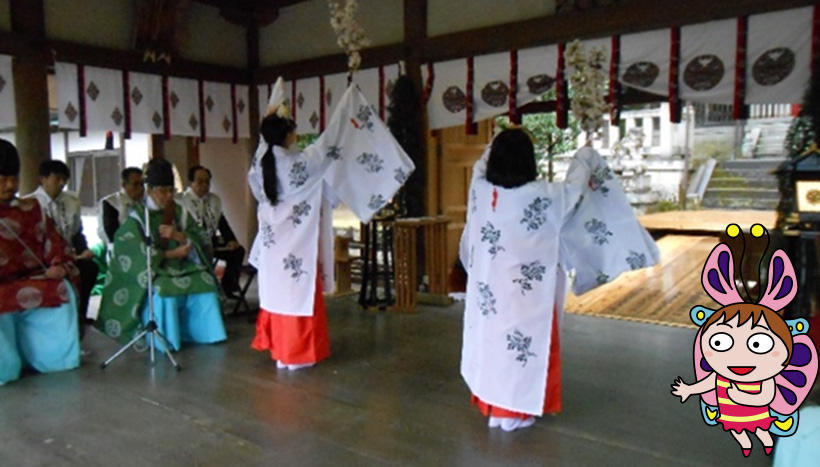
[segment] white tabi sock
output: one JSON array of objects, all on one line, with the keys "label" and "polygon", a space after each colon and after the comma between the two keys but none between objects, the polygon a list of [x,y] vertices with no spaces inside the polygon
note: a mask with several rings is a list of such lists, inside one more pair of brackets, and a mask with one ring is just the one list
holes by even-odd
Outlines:
[{"label": "white tabi sock", "polygon": [[308,363],[304,364],[288,364],[287,366],[289,370],[293,371],[311,367],[315,365],[315,363]]},{"label": "white tabi sock", "polygon": [[515,418],[503,418],[501,421],[501,428],[505,431],[511,431],[528,427],[534,424],[536,418],[532,417],[529,417],[525,419]]},{"label": "white tabi sock", "polygon": [[276,365],[277,369],[283,369],[288,367],[289,366],[277,360],[276,361]]},{"label": "white tabi sock", "polygon": [[502,418],[498,417],[490,416],[489,419],[488,424],[489,428],[495,428],[501,426],[501,424]]}]

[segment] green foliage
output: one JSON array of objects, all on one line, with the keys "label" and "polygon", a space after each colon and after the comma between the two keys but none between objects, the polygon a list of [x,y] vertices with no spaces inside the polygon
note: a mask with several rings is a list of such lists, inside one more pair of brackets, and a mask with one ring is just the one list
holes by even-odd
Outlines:
[{"label": "green foliage", "polygon": [[817,142],[820,137],[820,62],[813,71],[810,84],[804,96],[801,111],[798,117],[793,120],[786,137],[785,147],[788,160],[778,169],[778,183],[781,196],[777,209],[777,221],[775,226],[779,229],[783,229],[792,213],[796,212],[796,203],[795,182],[791,172],[792,162],[801,157],[812,144]]},{"label": "green foliage", "polygon": [[734,150],[731,144],[726,142],[712,141],[702,141],[694,144],[692,151],[693,160],[704,160],[710,158],[716,159],[718,161],[724,161],[729,160],[734,152]]},{"label": "green foliage", "polygon": [[312,133],[309,134],[299,134],[297,141],[297,146],[300,151],[304,150],[305,148],[317,140],[320,134]]},{"label": "green foliage", "polygon": [[652,207],[651,212],[662,212],[683,210],[682,206],[677,201],[671,200],[660,200],[657,204]]},{"label": "green foliage", "polygon": [[[557,119],[555,111],[550,113],[530,114],[523,115],[522,124],[535,138],[535,146],[536,158],[539,164],[551,156],[572,151],[577,148],[577,138],[581,132],[579,124],[570,111],[568,128],[562,130],[556,126]],[[504,128],[511,126],[508,116],[504,115],[496,118],[495,122],[497,126]],[[539,97],[540,102],[554,100],[556,96],[554,89]]]}]

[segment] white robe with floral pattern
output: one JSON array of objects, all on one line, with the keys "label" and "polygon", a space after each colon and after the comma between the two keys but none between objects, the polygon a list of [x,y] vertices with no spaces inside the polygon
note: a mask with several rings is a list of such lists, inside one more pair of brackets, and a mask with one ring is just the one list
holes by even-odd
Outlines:
[{"label": "white robe with floral pattern", "polygon": [[487,151],[475,165],[469,195],[467,221],[461,241],[460,256],[468,274],[465,310],[461,372],[472,392],[486,403],[506,409],[529,414],[542,415],[548,367],[553,310],[562,314],[566,292],[566,270],[575,269],[574,293],[580,294],[611,280],[623,272],[653,265],[659,260],[659,252],[653,240],[637,220],[618,182],[601,156],[591,148],[582,148],[574,157],[564,183],[549,183],[539,180],[511,189],[494,186],[486,180]]},{"label": "white robe with floral pattern", "polygon": [[258,203],[258,232],[248,260],[259,270],[260,307],[270,312],[294,316],[312,316],[318,262],[322,265],[322,277],[325,291],[333,291],[333,257],[332,206],[336,200],[342,201],[364,222],[368,222],[377,211],[382,208],[404,183],[415,167],[381,120],[376,116],[358,88],[354,84],[346,91],[323,133],[318,140],[300,152],[289,152],[284,148],[274,145],[280,199],[274,207],[264,194],[261,160],[268,147],[262,140],[254,157],[248,177],[252,192]]}]

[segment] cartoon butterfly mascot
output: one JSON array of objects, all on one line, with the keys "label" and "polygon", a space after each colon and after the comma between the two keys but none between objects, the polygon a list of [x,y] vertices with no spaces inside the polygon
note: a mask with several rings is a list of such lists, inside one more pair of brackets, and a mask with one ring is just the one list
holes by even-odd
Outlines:
[{"label": "cartoon butterfly mascot", "polygon": [[[722,424],[724,430],[730,432],[741,447],[744,456],[749,457],[752,445],[749,435],[754,434],[761,442],[767,455],[771,454],[774,443],[771,435],[790,436],[797,431],[799,416],[797,409],[811,390],[818,372],[817,350],[808,334],[808,323],[805,319],[785,320],[779,314],[795,297],[797,289],[794,269],[784,250],[777,250],[771,257],[763,296],[757,303],[745,303],[736,287],[732,254],[728,244],[720,243],[710,253],[702,273],[702,285],[709,296],[722,305],[717,311],[697,305],[690,312],[691,320],[700,327],[694,342],[694,367],[697,381],[689,386],[679,376],[672,385],[672,394],[680,397],[682,404],[690,395],[700,395],[701,413],[707,425]],[[727,227],[727,235],[745,241],[741,230],[735,223]],[[768,233],[762,225],[756,224],[751,227],[751,236],[768,238]]]}]

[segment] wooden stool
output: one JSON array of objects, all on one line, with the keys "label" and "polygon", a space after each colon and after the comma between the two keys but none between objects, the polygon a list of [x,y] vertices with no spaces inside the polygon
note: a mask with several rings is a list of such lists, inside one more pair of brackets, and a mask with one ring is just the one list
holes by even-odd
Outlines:
[{"label": "wooden stool", "polygon": [[334,241],[334,256],[336,283],[336,295],[349,293],[352,289],[352,262],[354,258],[349,255],[349,247],[352,239],[348,237],[335,236]]},{"label": "wooden stool", "polygon": [[424,270],[429,282],[428,292],[437,295],[446,295],[448,291],[447,280],[447,228],[449,220],[445,215],[436,217],[410,218],[397,220],[394,225],[395,237],[395,277],[396,299],[395,308],[401,311],[414,312],[417,304],[418,276],[418,236],[420,230],[423,236],[424,250]]}]

